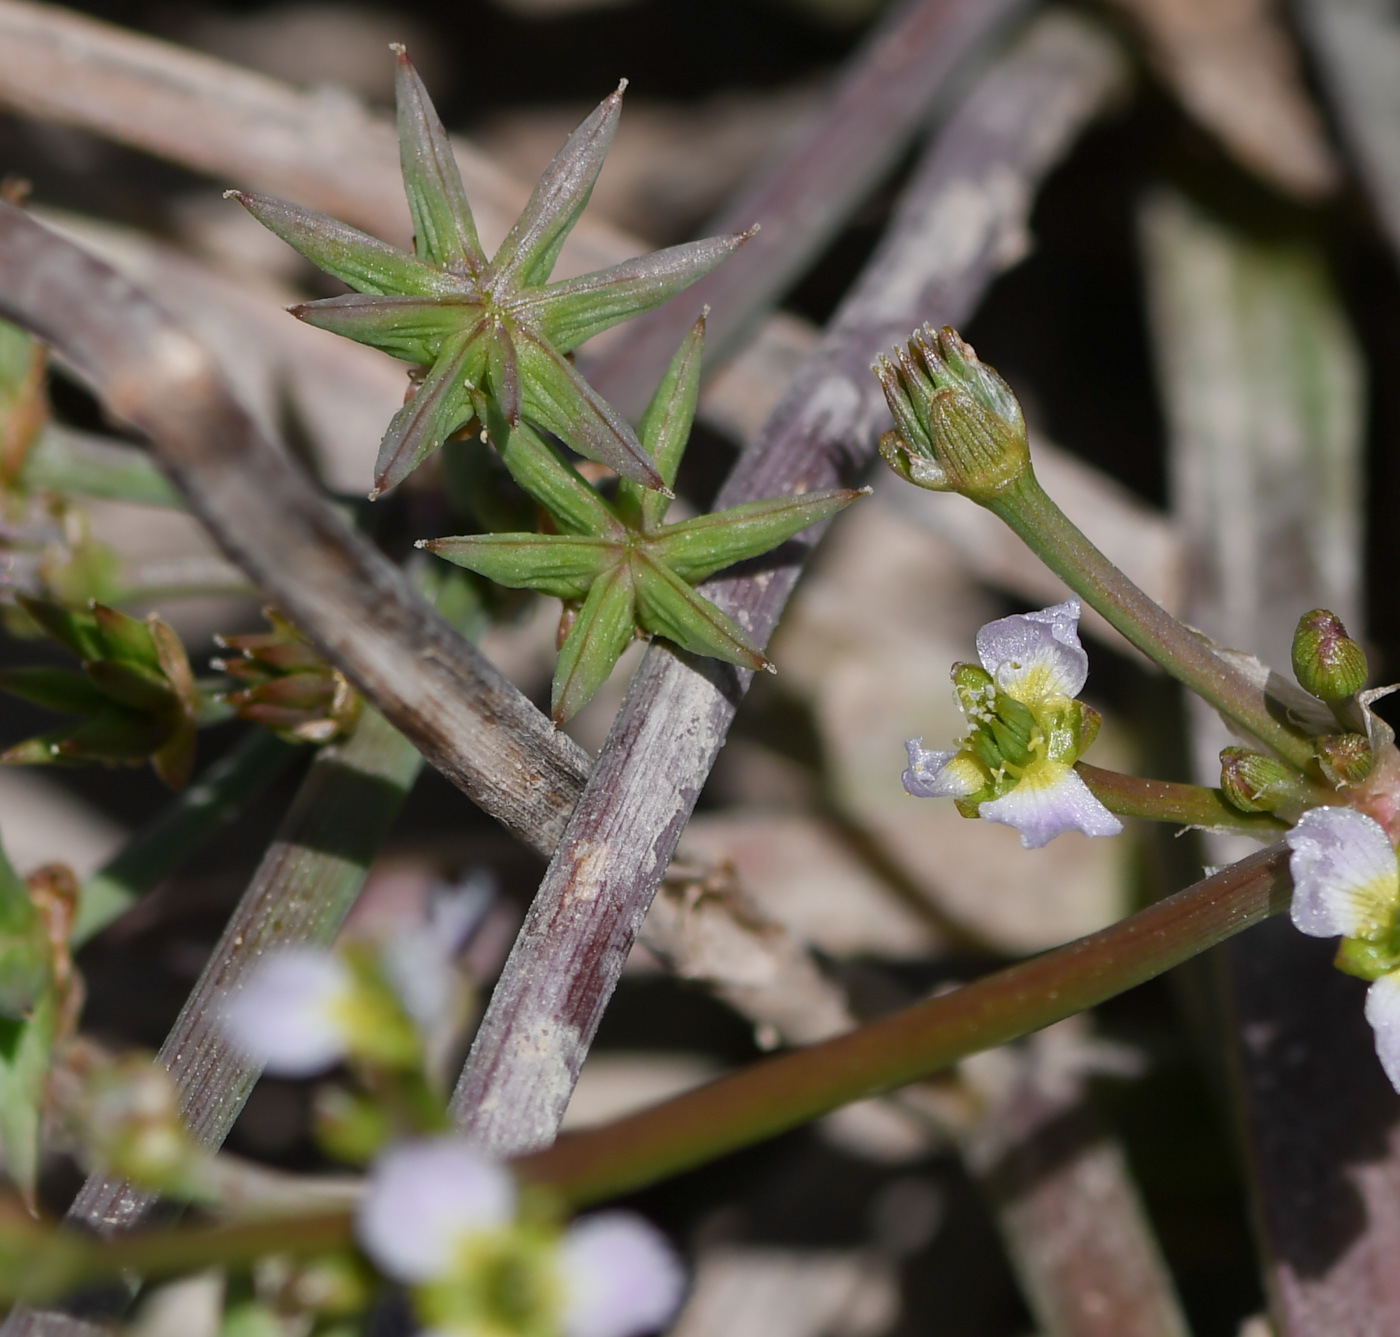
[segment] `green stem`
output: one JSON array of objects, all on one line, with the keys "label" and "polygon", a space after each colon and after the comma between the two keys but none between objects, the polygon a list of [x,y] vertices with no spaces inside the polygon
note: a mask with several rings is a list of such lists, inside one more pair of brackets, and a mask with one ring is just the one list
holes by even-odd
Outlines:
[{"label": "green stem", "polygon": [[577,1206],[638,1188],[790,1129],[850,1102],[889,1092],[974,1053],[1000,1045],[1098,1004],[1161,973],[1288,906],[1291,894],[1286,847],[1276,844],[1104,930],[891,1015],[832,1040],[757,1063],[702,1088],[609,1124],[560,1138],[552,1147],[516,1161],[516,1170],[528,1179],[552,1187]]},{"label": "green stem", "polygon": [[299,750],[262,729],[253,730],[176,798],[172,804],[84,883],[71,942],[76,949],[126,912],[141,897],[150,891],[221,826],[228,822],[282,773]]},{"label": "green stem", "polygon": [[1315,774],[1312,746],[1272,717],[1262,692],[1221,659],[1201,637],[1174,618],[1115,567],[1065,515],[1042,488],[1029,467],[1010,487],[982,504],[1004,521],[1054,573],[1139,649],[1177,679],[1304,774]]},{"label": "green stem", "polygon": [[1220,790],[1189,784],[1128,776],[1080,762],[1075,768],[1093,794],[1116,815],[1171,822],[1212,831],[1239,833],[1269,841],[1288,829],[1287,823],[1267,813],[1246,814],[1229,803]]}]

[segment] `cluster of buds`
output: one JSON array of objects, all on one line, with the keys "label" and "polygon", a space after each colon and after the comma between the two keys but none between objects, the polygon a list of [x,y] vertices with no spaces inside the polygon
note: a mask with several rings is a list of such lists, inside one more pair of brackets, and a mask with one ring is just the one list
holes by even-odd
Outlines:
[{"label": "cluster of buds", "polygon": [[136,765],[149,760],[162,780],[173,789],[184,787],[193,766],[197,724],[202,702],[184,647],[173,629],[153,613],[143,622],[95,601],[86,611],[73,611],[56,604],[20,596],[20,607],[44,633],[82,660],[81,671],[55,667],[25,667],[0,670],[0,689],[47,709],[82,716],[81,722],[25,740],[0,753],[0,763],[30,765],[96,761],[109,765]]},{"label": "cluster of buds", "polygon": [[211,666],[245,684],[223,696],[238,716],[264,726],[288,740],[324,744],[351,732],[363,711],[363,699],[340,670],[334,667],[284,616],[269,607],[263,613],[273,628],[271,632],[218,637],[218,645],[237,654],[212,661]]},{"label": "cluster of buds", "polygon": [[1226,798],[1241,811],[1272,813],[1294,822],[1311,806],[1329,801],[1332,792],[1357,788],[1370,777],[1376,765],[1375,721],[1363,699],[1358,700],[1368,676],[1367,660],[1361,644],[1349,637],[1341,620],[1329,610],[1315,609],[1301,616],[1292,644],[1292,666],[1299,685],[1329,709],[1320,713],[1322,731],[1313,740],[1316,762],[1327,788],[1321,788],[1277,756],[1241,747],[1228,747],[1221,752],[1221,788]]},{"label": "cluster of buds", "polygon": [[1079,603],[1072,600],[1053,607],[992,622],[978,631],[977,648],[981,664],[961,663],[953,668],[954,691],[970,729],[957,749],[943,752],[925,751],[921,739],[908,742],[909,768],[904,775],[905,790],[918,797],[953,798],[962,814],[1014,826],[1026,848],[1040,847],[1065,830],[1077,829],[1092,837],[1119,834],[1122,825],[1091,793],[1072,767],[1096,736],[1101,718],[1095,710],[1076,699],[1086,682],[1088,661],[1078,639]]}]

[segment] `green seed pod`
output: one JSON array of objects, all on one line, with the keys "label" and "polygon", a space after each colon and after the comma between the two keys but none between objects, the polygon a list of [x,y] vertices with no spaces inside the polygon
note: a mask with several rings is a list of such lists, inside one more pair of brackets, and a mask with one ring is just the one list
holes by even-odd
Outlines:
[{"label": "green seed pod", "polygon": [[1369,740],[1359,732],[1323,736],[1316,740],[1318,761],[1325,777],[1335,787],[1358,784],[1368,776],[1374,766],[1374,754]]},{"label": "green seed pod", "polygon": [[1274,811],[1295,795],[1299,777],[1287,764],[1276,758],[1237,747],[1229,747],[1221,751],[1221,788],[1229,802],[1242,811],[1249,813]]},{"label": "green seed pod", "polygon": [[1326,609],[1315,609],[1305,614],[1299,621],[1292,646],[1292,663],[1297,681],[1306,691],[1328,703],[1342,702],[1352,696],[1364,686],[1369,671],[1361,645],[1349,638],[1340,619]]}]

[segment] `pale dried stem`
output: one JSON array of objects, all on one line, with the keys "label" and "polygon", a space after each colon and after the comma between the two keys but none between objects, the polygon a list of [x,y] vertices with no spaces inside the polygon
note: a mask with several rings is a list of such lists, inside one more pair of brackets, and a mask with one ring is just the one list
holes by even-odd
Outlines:
[{"label": "pale dried stem", "polygon": [[[885,408],[868,362],[920,320],[962,321],[990,281],[1019,250],[1035,185],[1123,84],[1122,56],[1097,30],[1064,15],[1044,18],[997,64],[950,120],[910,184],[891,231],[759,439],[742,459],[715,503],[719,508],[758,498],[842,485],[870,458]],[[580,1067],[630,947],[748,684],[747,676],[715,661],[697,662],[654,644],[639,670],[493,997],[453,1103],[464,1127],[499,1155],[546,1146],[554,1137]],[[815,536],[810,534],[784,565],[709,583],[705,590],[762,645],[768,638]]]}]

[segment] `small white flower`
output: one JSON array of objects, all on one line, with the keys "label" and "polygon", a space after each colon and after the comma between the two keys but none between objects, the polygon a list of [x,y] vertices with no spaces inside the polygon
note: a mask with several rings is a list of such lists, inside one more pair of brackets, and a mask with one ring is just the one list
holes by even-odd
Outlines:
[{"label": "small white flower", "polygon": [[233,1044],[272,1075],[288,1077],[309,1076],[326,1070],[345,1058],[349,1044],[342,1013],[353,990],[353,979],[347,966],[330,952],[313,948],[284,948],[264,958],[250,973],[242,988],[227,1000],[221,1018],[224,1031]]},{"label": "small white flower", "polygon": [[[1078,639],[1079,601],[1072,599],[1044,610],[1000,619],[982,627],[976,642],[983,673],[968,665],[955,670],[960,704],[972,730],[959,750],[926,751],[920,739],[907,742],[909,765],[903,776],[904,789],[915,797],[959,799],[980,816],[1018,829],[1023,847],[1038,848],[1068,829],[1094,837],[1121,834],[1122,824],[1089,790],[1072,766],[1097,729],[1097,717],[1074,699],[1087,681],[1088,658]],[[1026,718],[1034,722],[1026,737]]]},{"label": "small white flower", "polygon": [[1305,934],[1318,937],[1368,938],[1389,928],[1400,900],[1400,870],[1395,851],[1381,826],[1371,818],[1349,807],[1321,807],[1308,810],[1284,838],[1290,849],[1290,870],[1295,887],[1291,910],[1294,925]]},{"label": "small white flower", "polygon": [[455,962],[459,951],[489,909],[495,895],[495,883],[488,873],[474,873],[459,886],[445,889],[429,903],[426,925],[392,936],[383,948],[385,970],[407,1012],[424,1032],[429,1032],[450,1014],[455,994],[462,984]]},{"label": "small white flower", "polygon": [[560,1248],[559,1265],[564,1287],[562,1322],[564,1337],[634,1337],[663,1327],[677,1311],[684,1288],[684,1274],[680,1263],[665,1237],[647,1222],[627,1212],[606,1212],[583,1218],[568,1229]]},{"label": "small white flower", "polygon": [[450,1271],[459,1254],[461,1242],[473,1232],[505,1226],[515,1218],[517,1192],[511,1175],[461,1139],[444,1138],[406,1144],[387,1151],[376,1163],[357,1217],[357,1234],[368,1255],[386,1275],[409,1284],[437,1280]]}]

